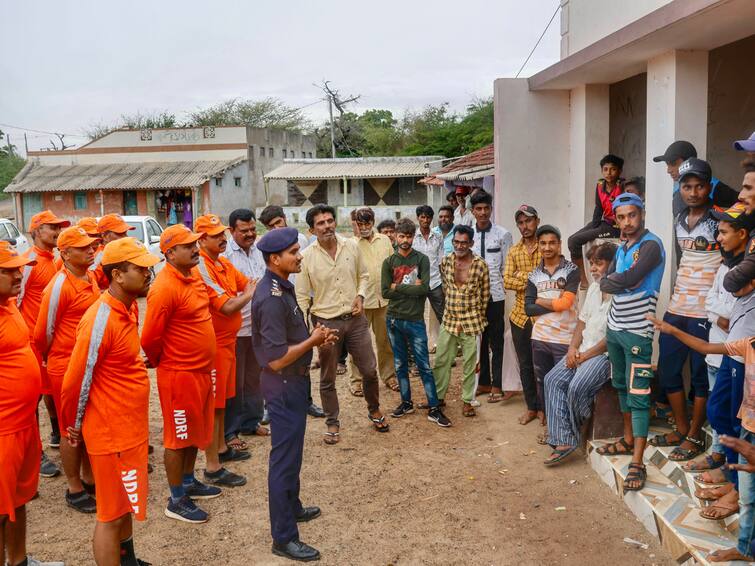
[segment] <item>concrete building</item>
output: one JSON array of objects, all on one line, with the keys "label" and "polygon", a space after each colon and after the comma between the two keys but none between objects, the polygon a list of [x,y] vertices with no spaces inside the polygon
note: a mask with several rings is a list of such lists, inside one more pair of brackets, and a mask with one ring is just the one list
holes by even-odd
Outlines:
[{"label": "concrete building", "polygon": [[[167,223],[169,214],[164,205],[166,200],[188,202],[194,217],[210,210],[226,218],[233,208],[261,206],[268,202],[285,202],[287,187],[285,181],[264,182],[264,175],[291,157],[316,158],[316,139],[312,136],[293,131],[237,126],[128,130],[116,130],[81,147],[59,151],[29,151],[29,164],[6,190],[16,193],[16,218],[27,219],[38,210],[49,207],[62,216],[73,219],[90,214],[118,212],[124,214],[150,214]],[[149,176],[151,186],[142,183],[131,173],[138,173],[141,167]],[[109,178],[110,173],[118,176],[117,180]],[[196,175],[182,176],[193,171]],[[185,184],[170,186],[171,182]]]},{"label": "concrete building", "polygon": [[[743,179],[738,164],[743,156],[732,149],[733,140],[746,138],[755,128],[755,106],[752,102],[755,78],[751,70],[755,55],[755,3],[750,0],[561,0],[561,61],[526,79],[501,78],[495,81],[495,159],[498,220],[510,225],[514,209],[524,202],[537,206],[544,221],[559,225],[566,236],[585,224],[593,207],[595,182],[600,175],[599,160],[608,151],[626,158],[624,176],[643,175],[647,178],[647,226],[661,237],[669,250],[672,242],[672,184],[663,163],[654,163],[651,157],[663,154],[666,147],[677,138],[692,141],[701,157],[710,161],[715,176],[737,189]],[[668,296],[670,281],[668,275],[664,280],[664,293]]]},{"label": "concrete building", "polygon": [[[414,156],[410,157],[384,157],[317,159],[291,159],[264,176],[267,182],[282,181],[287,183],[288,190],[284,208],[290,221],[296,224],[303,224],[306,210],[314,204],[323,203],[336,207],[339,223],[350,223],[350,210],[362,206],[370,206],[375,212],[377,221],[389,218],[397,219],[403,216],[414,217],[416,206],[421,204],[440,205],[443,201],[442,189],[435,186],[426,186],[419,183],[421,179],[439,168],[443,158],[438,156]],[[272,201],[268,204],[280,204]]]}]

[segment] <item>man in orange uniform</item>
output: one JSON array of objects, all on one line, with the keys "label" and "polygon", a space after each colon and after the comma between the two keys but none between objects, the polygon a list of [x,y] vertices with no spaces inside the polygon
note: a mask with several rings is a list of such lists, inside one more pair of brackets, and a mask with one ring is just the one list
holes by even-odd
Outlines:
[{"label": "man in orange uniform", "polygon": [[97,226],[97,219],[94,217],[83,217],[78,221],[76,225],[84,229],[87,234],[92,237],[99,239],[100,235]]},{"label": "man in orange uniform", "polygon": [[[99,298],[100,292],[89,269],[93,261],[95,239],[88,236],[81,227],[68,227],[60,233],[57,242],[64,264],[60,271],[54,276],[44,291],[34,332],[35,347],[47,365],[47,371],[58,416],[60,422],[60,396],[63,379],[75,341],[76,327],[87,309]],[[68,484],[66,499],[68,505],[83,513],[95,513],[95,501],[89,492],[93,493],[94,489],[91,471],[83,446],[72,447],[67,441],[60,444],[61,459]],[[65,436],[65,430],[61,428],[61,433]]]},{"label": "man in orange uniform", "polygon": [[[21,289],[16,300],[16,304],[29,328],[30,340],[33,340],[33,334],[40,307],[43,291],[58,270],[60,266],[53,253],[57,244],[57,239],[61,229],[70,226],[70,222],[55,216],[51,211],[47,210],[32,216],[29,227],[33,240],[33,245],[23,255],[36,263],[23,266]],[[51,431],[49,446],[56,449],[60,444],[60,436],[58,420],[46,369],[38,352],[35,351],[41,372],[42,380],[42,395],[50,419]],[[54,477],[60,474],[58,466],[47,458],[43,450],[39,475],[46,477]]]},{"label": "man in orange uniform", "polygon": [[164,513],[168,517],[192,523],[202,523],[208,520],[207,513],[195,505],[192,499],[205,499],[219,496],[222,492],[219,488],[201,483],[194,477],[194,466],[198,449],[206,449],[211,440],[213,431],[214,401],[211,373],[215,363],[216,343],[210,310],[210,300],[202,278],[195,268],[199,261],[199,252],[196,242],[201,237],[182,224],[175,224],[161,234],[160,246],[167,262],[156,278],[147,296],[147,308],[142,333],[141,344],[151,366],[157,368],[157,381],[163,417],[164,460],[170,491],[170,496]]},{"label": "man in orange uniform", "polygon": [[215,395],[215,409],[213,438],[206,451],[207,465],[204,475],[205,481],[219,486],[236,487],[246,485],[246,478],[221,467],[224,462],[248,460],[251,455],[246,450],[238,450],[225,444],[225,414],[226,400],[234,397],[236,393],[235,356],[236,336],[242,322],[241,309],[251,301],[256,282],[250,282],[223,254],[227,246],[226,234],[227,226],[222,224],[219,217],[213,214],[207,214],[196,219],[194,229],[202,236],[199,241],[200,253],[198,269],[206,286],[210,301],[212,320],[216,338],[217,349],[212,377]]},{"label": "man in orange uniform", "polygon": [[[0,241],[0,342],[3,354],[0,358],[0,461],[2,465],[0,476],[0,564],[35,566],[42,566],[42,563],[26,555],[26,504],[36,495],[38,483],[40,441],[36,415],[36,410],[41,388],[41,377],[35,354],[30,347],[28,328],[13,299],[20,293],[22,278],[21,266],[34,265],[34,260],[19,255],[7,241]],[[63,562],[43,563],[47,566],[63,566]]]},{"label": "man in orange uniform", "polygon": [[100,289],[104,290],[109,288],[109,282],[104,274],[101,262],[104,251],[104,246],[110,242],[118,239],[125,238],[130,230],[134,230],[136,228],[126,223],[119,214],[108,214],[101,217],[97,223],[96,231],[99,235],[100,241],[100,245],[96,252],[94,262],[90,269],[94,272],[97,283]]},{"label": "man in orange uniform", "polygon": [[149,269],[161,260],[149,253],[145,246],[134,238],[122,238],[105,245],[101,265],[111,285],[86,312],[77,329],[76,340],[64,379],[61,397],[61,415],[71,444],[75,445],[84,437],[97,489],[97,521],[93,538],[94,557],[98,566],[141,566],[134,553],[132,512],[138,520],[146,520],[148,481],[147,471],[149,424],[149,379],[140,351],[136,299],[147,295],[151,278]]}]

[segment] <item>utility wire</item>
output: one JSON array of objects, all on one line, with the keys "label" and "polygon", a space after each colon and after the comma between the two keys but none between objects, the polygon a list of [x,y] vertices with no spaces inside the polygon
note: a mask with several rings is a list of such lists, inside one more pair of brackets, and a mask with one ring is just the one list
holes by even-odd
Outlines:
[{"label": "utility wire", "polygon": [[69,134],[61,132],[56,132],[44,131],[33,129],[15,126],[7,124],[0,123],[0,127],[1,126],[13,129],[50,135],[62,135],[72,137],[76,137],[83,138],[88,136],[83,135]]},{"label": "utility wire", "polygon": [[524,68],[530,59],[536,49],[539,45],[545,34],[549,28],[560,8],[560,3],[558,3],[557,7],[545,28],[538,39],[534,46],[525,60],[517,73],[516,72],[515,78],[518,78]]}]

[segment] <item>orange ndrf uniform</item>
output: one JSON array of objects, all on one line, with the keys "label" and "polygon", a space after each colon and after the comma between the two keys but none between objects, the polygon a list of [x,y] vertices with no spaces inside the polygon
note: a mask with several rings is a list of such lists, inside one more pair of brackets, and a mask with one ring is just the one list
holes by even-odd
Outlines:
[{"label": "orange ndrf uniform", "polygon": [[47,373],[61,428],[61,434],[67,437],[60,409],[61,403],[60,395],[64,376],[75,343],[76,329],[85,312],[100,296],[100,291],[89,271],[86,280],[79,279],[64,267],[53,278],[43,292],[40,308],[34,331],[35,348],[47,363]]},{"label": "orange ndrf uniform", "polygon": [[225,257],[218,257],[217,261],[213,261],[204,251],[200,251],[200,262],[197,267],[206,286],[210,300],[212,321],[215,332],[217,349],[214,366],[214,376],[215,408],[225,408],[227,399],[235,397],[236,381],[236,356],[235,352],[236,344],[236,337],[242,323],[242,316],[240,311],[230,315],[225,315],[219,311],[228,300],[237,296],[248,285],[248,279]]},{"label": "orange ndrf uniform", "polygon": [[193,268],[190,275],[186,277],[170,264],[166,264],[152,284],[147,297],[147,306],[142,333],[141,345],[151,364],[157,368],[157,380],[164,425],[164,446],[172,450],[190,447],[206,448],[211,440],[214,421],[214,400],[211,377],[216,353],[215,335],[211,318],[208,293],[197,269]]},{"label": "orange ndrf uniform", "polygon": [[10,298],[6,304],[0,304],[0,342],[3,352],[0,358],[0,461],[2,465],[0,476],[0,516],[8,515],[11,521],[15,521],[15,509],[29,502],[37,492],[39,474],[41,447],[36,415],[36,409],[41,389],[41,376],[36,357],[30,345],[28,326],[15,304],[15,298]]},{"label": "orange ndrf uniform", "polygon": [[89,268],[89,270],[93,277],[97,285],[100,290],[105,290],[109,288],[109,283],[104,273],[103,268],[101,263],[104,250],[104,246],[100,245],[96,251],[94,262]]},{"label": "orange ndrf uniform", "polygon": [[141,357],[138,330],[138,315],[134,304],[128,311],[122,302],[106,291],[86,312],[78,325],[75,343],[63,381],[61,396],[61,427],[80,428],[87,447],[97,487],[97,519],[103,522],[111,521],[132,512],[138,520],[145,520],[148,487],[147,470],[149,383],[146,367]]},{"label": "orange ndrf uniform", "polygon": [[51,394],[52,390],[47,374],[46,368],[41,355],[37,350],[33,341],[34,331],[39,314],[43,292],[60,268],[60,259],[55,257],[52,252],[33,246],[22,255],[28,259],[36,261],[36,265],[27,265],[23,267],[22,285],[20,293],[16,298],[16,303],[28,327],[32,347],[40,367],[42,382],[42,394]]}]

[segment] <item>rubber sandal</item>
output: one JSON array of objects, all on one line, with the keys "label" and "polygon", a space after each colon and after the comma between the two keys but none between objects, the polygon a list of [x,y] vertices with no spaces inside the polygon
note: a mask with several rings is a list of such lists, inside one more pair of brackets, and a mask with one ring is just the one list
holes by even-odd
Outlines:
[{"label": "rubber sandal", "polygon": [[[632,463],[628,465],[629,471],[623,483],[623,489],[624,493],[631,491],[639,491],[644,488],[647,476],[646,466]],[[639,481],[639,485],[636,487],[629,487],[627,483],[631,481]]]},{"label": "rubber sandal", "polygon": [[234,449],[244,451],[248,450],[248,446],[246,442],[238,437],[235,437],[226,441],[226,445]]},{"label": "rubber sandal", "polygon": [[464,417],[473,417],[477,414],[475,409],[470,403],[464,402],[462,409],[462,413]]},{"label": "rubber sandal", "polygon": [[687,449],[681,447],[681,444],[678,446],[669,454],[668,459],[675,462],[688,461],[693,459],[705,452],[705,445],[703,441],[686,436],[684,440],[693,444],[693,448]]},{"label": "rubber sandal", "polygon": [[347,368],[346,365],[342,364],[338,364],[337,367],[336,371],[336,375],[343,375],[347,372]]},{"label": "rubber sandal", "polygon": [[396,378],[389,378],[385,383],[386,387],[391,390],[397,393],[400,389],[399,384]]},{"label": "rubber sandal", "polygon": [[[739,504],[736,502],[723,502],[719,500],[715,502],[715,503],[700,510],[699,515],[705,519],[716,521],[725,519],[739,512]],[[725,514],[713,517],[706,514],[714,509],[721,510]]]},{"label": "rubber sandal", "polygon": [[699,488],[695,490],[694,495],[697,499],[704,501],[716,501],[725,495],[731,492],[734,488],[734,484],[730,483],[711,488]]},{"label": "rubber sandal", "polygon": [[[598,447],[597,451],[599,455],[614,456],[629,455],[633,454],[634,446],[635,445],[627,443],[624,437],[615,442]],[[622,446],[623,450],[619,450],[618,446]]]},{"label": "rubber sandal", "polygon": [[487,402],[490,403],[498,403],[504,400],[504,395],[501,393],[495,393],[491,392],[488,397]]},{"label": "rubber sandal", "polygon": [[[715,472],[716,470],[712,470],[704,472],[693,477],[694,481],[701,484],[706,485],[714,486],[723,485],[729,482],[722,470],[719,468],[718,470],[721,471],[721,480],[717,481],[711,481],[711,472]],[[704,477],[707,473],[710,478],[706,480]]]},{"label": "rubber sandal", "polygon": [[328,431],[324,433],[323,440],[325,444],[330,445],[334,445],[340,442],[340,433],[337,431]]},{"label": "rubber sandal", "polygon": [[570,448],[560,450],[554,449],[551,455],[551,457],[543,462],[545,466],[552,466],[557,464],[561,462],[574,452],[578,448],[575,446],[568,447]]},{"label": "rubber sandal", "polygon": [[373,423],[374,428],[379,432],[383,433],[389,431],[390,427],[386,421],[384,414],[379,417],[375,417],[368,415],[369,420]]},{"label": "rubber sandal", "polygon": [[[691,473],[695,473],[709,471],[723,467],[726,464],[725,459],[721,461],[716,461],[711,454],[707,454],[703,460],[698,462],[691,461],[681,467],[686,472]],[[693,470],[688,467],[689,464],[702,467],[695,467]]]},{"label": "rubber sandal", "polygon": [[673,433],[660,434],[650,439],[649,444],[656,447],[676,447],[680,445],[684,441],[685,437],[680,435],[679,441],[668,441],[668,434],[679,434],[675,432],[671,432]]},{"label": "rubber sandal", "polygon": [[364,397],[364,394],[362,389],[357,387],[353,388],[350,388],[350,392],[353,396],[358,397]]}]

